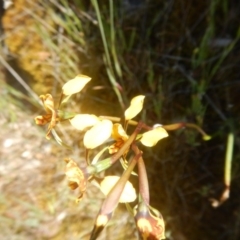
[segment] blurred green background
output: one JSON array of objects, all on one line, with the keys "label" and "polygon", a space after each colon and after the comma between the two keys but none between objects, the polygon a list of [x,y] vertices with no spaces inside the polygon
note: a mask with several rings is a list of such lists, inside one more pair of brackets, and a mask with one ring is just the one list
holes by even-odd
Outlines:
[{"label": "blurred green background", "polygon": [[[193,122],[205,130],[213,138],[207,142],[203,141],[200,134],[189,128],[173,132],[150,151],[144,148],[144,157],[147,166],[151,195],[151,205],[161,211],[166,223],[166,235],[169,240],[227,239],[236,240],[240,239],[240,157],[239,153],[240,89],[240,2],[236,0],[210,0],[206,1],[182,0],[78,0],[74,1],[60,0],[41,1],[37,0],[16,0],[5,11],[2,20],[0,67],[0,122],[1,126],[0,173],[0,239],[88,239],[94,220],[103,198],[93,186],[85,199],[78,206],[74,202],[74,193],[68,190],[64,175],[65,163],[61,160],[68,155],[81,156],[82,150],[71,153],[44,139],[44,133],[34,126],[33,117],[43,112],[38,102],[38,95],[48,93],[57,96],[61,85],[79,73],[91,76],[93,80],[83,93],[75,98],[69,106],[78,111],[104,115],[120,116],[132,97],[141,94],[146,96],[144,110],[140,118],[151,126],[156,123],[167,124],[178,122]],[[111,224],[101,235],[101,239],[137,239],[133,220],[126,212],[124,206],[120,206]],[[224,188],[223,178],[227,136],[231,132],[235,135],[230,199],[217,208],[212,208],[209,198],[219,198]],[[70,142],[71,136],[67,132],[63,132]]]}]

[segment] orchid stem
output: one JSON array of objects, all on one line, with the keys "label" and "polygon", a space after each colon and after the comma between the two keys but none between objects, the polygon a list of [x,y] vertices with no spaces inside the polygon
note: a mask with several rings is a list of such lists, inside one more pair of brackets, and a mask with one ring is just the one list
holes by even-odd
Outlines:
[{"label": "orchid stem", "polygon": [[[150,202],[149,187],[147,175],[146,168],[142,157],[140,156],[138,160],[138,167],[139,185],[139,192],[142,198],[147,205],[149,205]],[[135,153],[136,154],[140,154],[141,152],[136,145],[133,145],[132,148]]]},{"label": "orchid stem", "polygon": [[115,185],[108,194],[107,197],[103,203],[101,210],[101,214],[108,214],[114,210],[118,203],[123,190],[133,170],[135,166],[142,154],[140,151],[130,162],[128,167],[124,172]]}]

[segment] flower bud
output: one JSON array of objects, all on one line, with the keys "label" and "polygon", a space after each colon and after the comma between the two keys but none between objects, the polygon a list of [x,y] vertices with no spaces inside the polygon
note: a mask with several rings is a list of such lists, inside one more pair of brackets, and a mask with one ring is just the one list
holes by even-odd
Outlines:
[{"label": "flower bud", "polygon": [[140,202],[137,208],[137,212],[135,216],[135,219],[138,230],[144,240],[158,240],[165,239],[165,226],[164,221],[161,214],[155,209],[154,208],[153,214],[154,212],[155,216],[149,211],[151,207],[146,205],[145,202]]}]

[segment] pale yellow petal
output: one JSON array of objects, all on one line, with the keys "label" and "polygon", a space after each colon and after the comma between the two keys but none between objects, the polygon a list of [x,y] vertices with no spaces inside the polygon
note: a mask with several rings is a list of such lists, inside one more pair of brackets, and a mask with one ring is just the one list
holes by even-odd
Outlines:
[{"label": "pale yellow petal", "polygon": [[141,95],[134,97],[131,101],[130,105],[128,109],[126,109],[125,114],[125,119],[128,120],[132,119],[133,118],[142,110],[145,96]]},{"label": "pale yellow petal", "polygon": [[102,120],[97,123],[89,130],[85,133],[83,141],[85,147],[89,149],[91,149],[95,148],[99,146],[103,143],[111,136],[112,128],[113,125],[111,121],[109,120]]},{"label": "pale yellow petal", "polygon": [[148,147],[151,147],[157,144],[157,142],[163,138],[167,137],[168,135],[167,131],[163,128],[162,127],[158,127],[154,129],[147,132],[143,133],[142,138],[140,140],[142,144]]},{"label": "pale yellow petal", "polygon": [[85,86],[91,79],[90,77],[83,75],[77,75],[74,79],[70,80],[62,86],[63,94],[67,95],[71,95],[81,91]]},{"label": "pale yellow petal", "polygon": [[[127,182],[121,195],[119,202],[122,203],[131,202],[135,201],[136,197],[136,192],[132,184],[128,181]],[[104,179],[100,184],[100,188],[104,195],[107,195],[111,190],[117,182],[118,181],[120,177],[116,176],[108,176],[104,178]]]},{"label": "pale yellow petal", "polygon": [[76,127],[76,129],[81,131],[96,124],[96,123],[100,121],[99,120],[97,116],[88,114],[77,114],[74,118],[70,119],[70,122],[75,129]]}]

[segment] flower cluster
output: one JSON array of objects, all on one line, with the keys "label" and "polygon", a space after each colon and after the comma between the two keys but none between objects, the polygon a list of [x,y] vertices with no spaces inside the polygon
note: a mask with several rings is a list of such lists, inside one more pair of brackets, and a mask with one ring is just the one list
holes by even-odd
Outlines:
[{"label": "flower cluster", "polygon": [[[73,159],[66,158],[66,175],[70,189],[78,189],[80,194],[76,201],[80,201],[86,191],[88,182],[94,181],[106,197],[96,218],[94,227],[91,235],[90,240],[96,239],[103,228],[106,226],[118,204],[123,203],[136,202],[134,209],[130,209],[135,219],[137,228],[141,237],[146,240],[165,239],[165,225],[161,214],[150,206],[150,200],[147,173],[142,155],[142,151],[138,148],[141,144],[148,147],[154,146],[162,139],[168,136],[168,131],[175,130],[184,127],[193,127],[200,131],[206,139],[207,135],[200,129],[196,125],[183,123],[172,124],[163,126],[158,124],[154,127],[147,126],[146,124],[132,120],[142,111],[143,107],[145,96],[141,95],[134,97],[131,101],[129,106],[124,113],[124,119],[110,116],[98,116],[91,114],[84,114],[70,113],[62,110],[62,105],[68,101],[73,94],[80,92],[91,79],[90,77],[83,75],[78,75],[73,79],[64,84],[59,102],[57,108],[54,102],[53,98],[50,94],[40,95],[46,114],[35,118],[36,124],[41,125],[48,124],[46,136],[47,140],[52,136],[61,145],[67,146],[60,138],[55,130],[57,123],[68,120],[73,127],[80,131],[84,131],[83,144],[86,150],[86,166],[81,169]],[[103,178],[99,178],[99,173],[104,171],[112,166],[117,161],[121,162],[124,170],[121,176],[106,176]],[[137,175],[139,183],[139,189],[137,192],[129,180],[131,174]],[[100,149],[93,159],[89,159],[89,151]],[[129,135],[128,131],[129,124],[135,126],[135,130]],[[107,153],[108,157],[102,160],[103,153]],[[133,171],[137,164],[138,169],[137,174]]]}]

